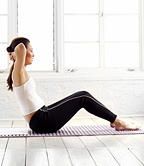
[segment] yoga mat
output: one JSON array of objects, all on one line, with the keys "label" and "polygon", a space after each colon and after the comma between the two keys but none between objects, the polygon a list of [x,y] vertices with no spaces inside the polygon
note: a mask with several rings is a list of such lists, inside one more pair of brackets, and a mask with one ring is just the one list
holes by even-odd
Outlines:
[{"label": "yoga mat", "polygon": [[105,125],[85,125],[81,126],[65,126],[59,130],[55,133],[38,134],[33,132],[31,129],[27,128],[0,128],[0,138],[18,137],[50,137],[67,136],[92,136],[109,135],[122,135],[139,134],[144,134],[144,129],[140,129],[136,131],[117,131],[109,126]]}]

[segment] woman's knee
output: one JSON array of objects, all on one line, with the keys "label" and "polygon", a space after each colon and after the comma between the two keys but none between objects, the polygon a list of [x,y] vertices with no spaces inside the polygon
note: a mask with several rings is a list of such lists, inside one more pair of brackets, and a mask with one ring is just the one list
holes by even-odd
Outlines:
[{"label": "woman's knee", "polygon": [[87,91],[83,90],[84,91],[79,91],[79,94],[82,95],[89,95],[91,94]]}]

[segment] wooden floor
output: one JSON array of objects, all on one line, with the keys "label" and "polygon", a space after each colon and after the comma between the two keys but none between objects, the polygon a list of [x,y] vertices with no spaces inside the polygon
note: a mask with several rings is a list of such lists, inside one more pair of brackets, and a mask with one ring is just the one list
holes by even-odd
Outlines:
[{"label": "wooden floor", "polygon": [[[126,135],[112,136],[90,136],[68,137],[46,137],[24,138],[0,138],[0,165],[3,166],[118,166],[116,165],[125,166],[140,166],[144,165],[144,135]],[[76,118],[69,121],[67,125],[92,124],[96,124],[105,123],[109,126],[109,123],[99,118],[94,118],[88,117],[90,118]],[[19,120],[12,121],[10,120],[0,120],[0,127],[27,127],[25,121]],[[135,118],[129,118],[141,125],[143,125],[144,117]]]}]

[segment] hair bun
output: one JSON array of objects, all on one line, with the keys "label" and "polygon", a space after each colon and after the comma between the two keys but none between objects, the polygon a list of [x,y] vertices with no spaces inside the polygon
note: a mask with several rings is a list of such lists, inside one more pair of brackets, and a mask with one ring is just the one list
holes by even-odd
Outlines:
[{"label": "hair bun", "polygon": [[10,46],[9,47],[8,46],[6,50],[8,51],[6,52],[13,52],[13,50],[11,46]]}]

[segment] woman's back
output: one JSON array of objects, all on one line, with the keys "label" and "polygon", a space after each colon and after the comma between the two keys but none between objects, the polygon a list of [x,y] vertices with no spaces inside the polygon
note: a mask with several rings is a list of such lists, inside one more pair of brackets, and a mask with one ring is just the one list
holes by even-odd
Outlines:
[{"label": "woman's back", "polygon": [[17,68],[16,70],[14,65],[14,69],[12,73],[13,86],[16,87],[23,85],[24,83],[28,81],[29,77],[29,76],[26,70],[24,68],[23,71],[19,72],[17,72]]}]

